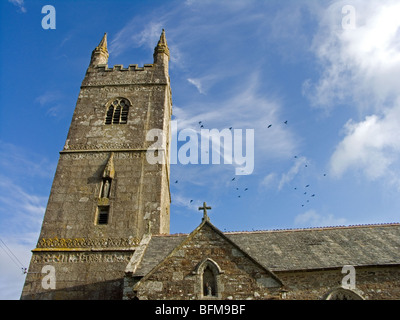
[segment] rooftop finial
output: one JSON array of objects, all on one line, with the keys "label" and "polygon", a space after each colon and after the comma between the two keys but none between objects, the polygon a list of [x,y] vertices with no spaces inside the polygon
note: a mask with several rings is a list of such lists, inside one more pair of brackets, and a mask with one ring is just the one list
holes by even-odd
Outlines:
[{"label": "rooftop finial", "polygon": [[108,58],[109,56],[107,46],[107,33],[104,33],[104,35],[98,46],[93,50],[91,60],[90,66],[95,67],[93,66],[107,64],[108,62]]},{"label": "rooftop finial", "polygon": [[108,53],[107,44],[107,33],[104,33],[104,35],[100,43],[96,48],[96,50],[102,50]]},{"label": "rooftop finial", "polygon": [[209,218],[207,214],[207,210],[211,210],[212,208],[208,206],[207,205],[205,201],[203,204],[203,207],[200,207],[197,209],[202,210],[203,210],[203,220],[205,220],[209,221]]},{"label": "rooftop finial", "polygon": [[162,29],[162,32],[160,38],[156,47],[155,46],[154,55],[155,59],[157,55],[157,54],[162,53],[166,54],[168,56],[168,60],[170,56],[169,49],[167,43],[164,29]]}]

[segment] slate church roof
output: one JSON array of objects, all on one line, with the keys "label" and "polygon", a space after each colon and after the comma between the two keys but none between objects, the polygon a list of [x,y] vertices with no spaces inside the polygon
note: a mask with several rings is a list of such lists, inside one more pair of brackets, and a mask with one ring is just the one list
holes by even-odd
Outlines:
[{"label": "slate church roof", "polygon": [[[400,265],[400,223],[391,224],[365,225],[342,227],[333,227],[300,229],[242,232],[225,232],[224,235],[255,260],[272,272],[337,268],[345,265],[360,266],[395,265]],[[185,234],[177,234],[175,235],[152,235],[150,240],[145,249],[140,263],[134,273],[135,276],[144,276],[161,261],[189,235]]]}]

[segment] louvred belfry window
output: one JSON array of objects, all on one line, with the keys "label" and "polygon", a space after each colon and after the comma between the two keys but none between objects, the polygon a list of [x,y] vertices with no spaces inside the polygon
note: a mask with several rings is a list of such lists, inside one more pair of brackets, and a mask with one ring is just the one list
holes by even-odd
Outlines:
[{"label": "louvred belfry window", "polygon": [[129,107],[130,103],[127,99],[119,98],[120,99],[116,99],[112,102],[111,102],[107,108],[105,122],[106,125],[117,124],[126,124],[128,119]]}]

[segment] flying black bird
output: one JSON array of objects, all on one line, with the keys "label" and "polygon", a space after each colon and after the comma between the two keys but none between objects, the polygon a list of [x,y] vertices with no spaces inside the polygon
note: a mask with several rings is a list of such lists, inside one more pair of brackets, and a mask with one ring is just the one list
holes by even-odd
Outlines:
[{"label": "flying black bird", "polygon": [[230,127],[229,130],[232,130],[232,127]]},{"label": "flying black bird", "polygon": [[190,203],[194,202],[192,201],[194,200],[190,200]]},{"label": "flying black bird", "polygon": [[236,179],[234,178],[233,177],[231,181],[234,181]]},{"label": "flying black bird", "polygon": [[204,128],[203,124],[202,126],[201,124],[201,128]]},{"label": "flying black bird", "polygon": [[273,125],[271,124],[267,126],[269,127],[267,128],[269,128]]},{"label": "flying black bird", "polygon": [[199,121],[199,124],[202,124],[202,121]]},{"label": "flying black bird", "polygon": [[283,123],[287,124],[289,122],[287,120]]},{"label": "flying black bird", "polygon": [[311,197],[315,197],[315,194],[314,194],[312,195],[311,196]]},{"label": "flying black bird", "polygon": [[306,188],[310,186],[308,185],[305,186]]},{"label": "flying black bird", "polygon": [[244,191],[247,191],[248,189],[249,188],[245,188]]},{"label": "flying black bird", "polygon": [[176,180],[175,183],[178,183],[178,180]]}]

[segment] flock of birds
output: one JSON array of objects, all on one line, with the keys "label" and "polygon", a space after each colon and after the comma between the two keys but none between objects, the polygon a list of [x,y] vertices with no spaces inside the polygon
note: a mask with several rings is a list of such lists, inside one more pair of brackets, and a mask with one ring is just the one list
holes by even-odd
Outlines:
[{"label": "flock of birds", "polygon": [[[310,198],[315,198],[316,194],[312,192],[308,192],[312,189],[310,189],[310,184],[306,184],[303,188],[295,187],[294,188],[295,192],[300,190],[303,194],[304,201],[301,203],[301,207],[303,207],[308,203],[310,202]],[[248,187],[242,188],[235,186],[236,191],[241,191],[245,192],[249,190],[249,188]],[[200,128],[204,128],[204,125],[202,121],[198,122]],[[237,198],[241,198],[243,194],[244,193],[236,194]],[[273,124],[267,124],[267,129],[271,128]],[[235,181],[236,177],[231,178],[231,183]],[[188,203],[192,204],[194,200],[192,198]],[[285,125],[289,124],[287,120],[283,122]],[[304,164],[305,168],[307,168],[309,164]],[[325,178],[327,175],[325,172],[323,175]],[[233,127],[229,127],[229,130],[232,130]],[[294,156],[295,159],[298,159],[298,156]],[[179,183],[176,179],[175,184]]]}]

